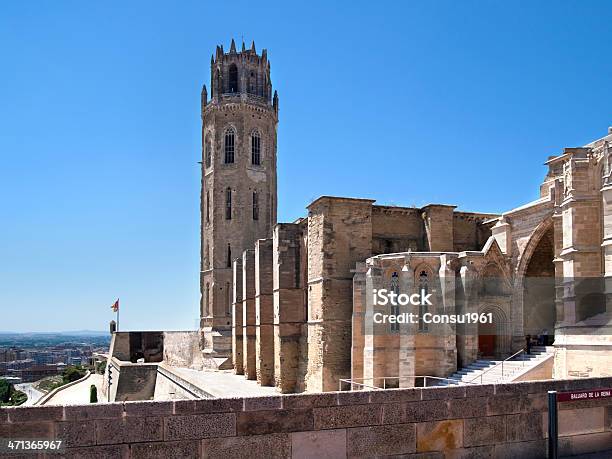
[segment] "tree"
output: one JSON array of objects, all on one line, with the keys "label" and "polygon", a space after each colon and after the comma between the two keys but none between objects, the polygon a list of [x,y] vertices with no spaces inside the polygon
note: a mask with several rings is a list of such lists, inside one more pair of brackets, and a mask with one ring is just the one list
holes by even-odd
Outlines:
[{"label": "tree", "polygon": [[97,388],[93,383],[90,387],[90,403],[96,403],[98,402],[97,393]]},{"label": "tree", "polygon": [[0,403],[8,403],[10,399],[12,388],[11,384],[5,379],[1,378],[0,379]]},{"label": "tree", "polygon": [[9,383],[6,379],[0,378],[0,406],[15,406],[23,404],[27,400],[27,396],[24,392],[14,389],[13,385]]},{"label": "tree", "polygon": [[62,373],[63,385],[77,380],[81,378],[86,375],[86,370],[79,366],[70,366],[64,370],[63,375]]}]

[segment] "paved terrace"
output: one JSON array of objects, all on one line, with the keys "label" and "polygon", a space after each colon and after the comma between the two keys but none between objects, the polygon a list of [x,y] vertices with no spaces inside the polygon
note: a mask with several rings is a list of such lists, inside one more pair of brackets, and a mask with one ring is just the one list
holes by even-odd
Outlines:
[{"label": "paved terrace", "polygon": [[171,367],[171,371],[203,390],[214,397],[219,398],[256,396],[277,395],[278,393],[275,387],[267,386],[261,386],[254,380],[247,380],[244,376],[235,374],[230,370],[224,371],[202,370],[195,370],[184,368]]}]

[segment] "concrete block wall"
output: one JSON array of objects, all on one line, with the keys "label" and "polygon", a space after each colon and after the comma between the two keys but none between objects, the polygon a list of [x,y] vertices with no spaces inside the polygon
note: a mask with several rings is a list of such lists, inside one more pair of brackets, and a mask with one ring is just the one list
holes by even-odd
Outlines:
[{"label": "concrete block wall", "polygon": [[273,280],[273,239],[258,239],[255,248],[255,307],[256,315],[255,326],[256,338],[255,345],[257,382],[262,385],[274,385],[274,329]]},{"label": "concrete block wall", "polygon": [[[65,446],[64,457],[108,457],[141,458],[159,457],[230,458],[265,457],[273,458],[372,457],[395,455],[441,459],[445,457],[542,458],[546,456],[547,408],[547,390],[573,390],[612,387],[612,377],[576,380],[555,380],[491,385],[283,395],[267,397],[111,403],[94,405],[0,408],[0,437],[14,439],[28,438],[62,440]],[[560,455],[565,456],[612,451],[612,397],[559,404]]]}]

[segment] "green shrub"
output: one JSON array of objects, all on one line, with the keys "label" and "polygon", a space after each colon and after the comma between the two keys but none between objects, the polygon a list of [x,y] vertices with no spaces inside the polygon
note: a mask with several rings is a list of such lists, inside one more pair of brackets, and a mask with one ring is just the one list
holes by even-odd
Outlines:
[{"label": "green shrub", "polygon": [[97,388],[93,383],[90,387],[90,403],[96,403],[98,402],[97,393]]}]

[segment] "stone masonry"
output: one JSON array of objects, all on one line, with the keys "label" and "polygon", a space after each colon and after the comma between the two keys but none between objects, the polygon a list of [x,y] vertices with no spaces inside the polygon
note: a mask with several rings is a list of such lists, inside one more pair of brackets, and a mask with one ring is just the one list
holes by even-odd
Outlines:
[{"label": "stone masonry", "polygon": [[[58,457],[110,457],[143,458],[159,457],[228,458],[266,457],[275,458],[339,458],[397,456],[441,459],[445,457],[541,458],[546,456],[547,415],[546,410],[547,390],[576,390],[612,387],[612,377],[579,380],[562,380],[445,388],[417,388],[317,394],[297,394],[267,397],[112,403],[97,405],[0,408],[0,438],[62,440],[66,450]],[[559,456],[583,455],[597,452],[601,455],[612,448],[612,398],[559,403]]]}]

